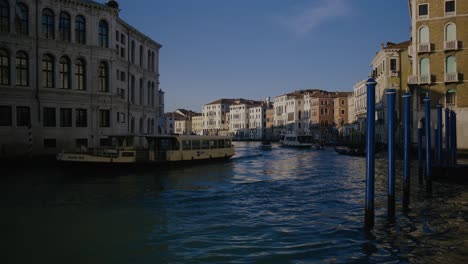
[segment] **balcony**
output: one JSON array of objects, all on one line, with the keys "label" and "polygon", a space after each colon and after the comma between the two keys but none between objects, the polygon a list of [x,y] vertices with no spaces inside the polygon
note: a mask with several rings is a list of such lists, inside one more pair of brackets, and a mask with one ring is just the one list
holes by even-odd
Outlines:
[{"label": "balcony", "polygon": [[444,49],[445,51],[454,50],[458,50],[460,45],[459,46],[459,41],[455,40],[451,40],[453,41],[444,41]]},{"label": "balcony", "polygon": [[399,76],[399,71],[391,70],[390,73],[390,77],[391,77],[394,78],[392,77],[398,78]]},{"label": "balcony", "polygon": [[417,50],[418,48],[418,53],[426,53],[431,52],[431,43],[420,43],[419,45],[418,43]]},{"label": "balcony", "polygon": [[444,78],[445,83],[458,82],[459,80],[459,76],[458,72],[454,72],[450,73],[445,73]]},{"label": "balcony", "polygon": [[408,84],[411,85],[428,84],[432,84],[430,83],[434,82],[434,76],[432,75],[422,75],[418,76],[416,75],[412,75],[408,77]]},{"label": "balcony", "polygon": [[432,75],[428,74],[426,75],[420,75],[419,78],[419,84],[428,84],[432,83],[433,80]]},{"label": "balcony", "polygon": [[418,76],[416,75],[410,75],[412,76],[408,76],[408,84],[412,84],[413,85],[418,84]]}]

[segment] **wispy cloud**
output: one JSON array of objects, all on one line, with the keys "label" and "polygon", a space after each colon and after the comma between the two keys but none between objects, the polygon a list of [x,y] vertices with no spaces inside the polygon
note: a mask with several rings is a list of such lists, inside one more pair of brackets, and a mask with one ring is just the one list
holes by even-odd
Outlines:
[{"label": "wispy cloud", "polygon": [[304,36],[319,26],[328,21],[348,15],[351,11],[351,7],[348,0],[317,0],[312,2],[314,4],[301,7],[301,10],[294,9],[289,11],[289,14],[280,17],[279,20],[281,24],[299,36]]}]

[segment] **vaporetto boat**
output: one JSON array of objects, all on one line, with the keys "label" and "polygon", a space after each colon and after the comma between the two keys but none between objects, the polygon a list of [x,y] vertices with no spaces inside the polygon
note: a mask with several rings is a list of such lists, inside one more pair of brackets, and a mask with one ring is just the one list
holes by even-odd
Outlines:
[{"label": "vaporetto boat", "polygon": [[216,136],[175,135],[144,136],[147,142],[147,147],[139,147],[131,146],[135,136],[129,135],[124,136],[108,136],[115,146],[111,147],[102,147],[90,149],[84,148],[75,152],[63,152],[57,155],[57,161],[69,164],[144,164],[187,163],[191,163],[213,161],[227,160],[235,154],[231,139],[230,137]]},{"label": "vaporetto boat", "polygon": [[293,133],[287,133],[289,134],[284,134],[280,135],[280,138],[279,143],[284,147],[309,148],[312,147],[314,143],[313,136],[309,135],[300,135]]}]

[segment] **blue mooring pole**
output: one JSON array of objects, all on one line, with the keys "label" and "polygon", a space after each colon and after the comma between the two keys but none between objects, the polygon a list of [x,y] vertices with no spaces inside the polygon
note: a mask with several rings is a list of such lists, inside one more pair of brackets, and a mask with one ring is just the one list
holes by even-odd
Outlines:
[{"label": "blue mooring pole", "polygon": [[450,118],[450,110],[447,108],[445,108],[445,158],[444,156],[445,162],[446,164],[450,164],[451,151],[450,150],[450,129],[451,125]]},{"label": "blue mooring pole", "polygon": [[425,176],[427,191],[430,192],[431,190],[432,185],[431,180],[431,128],[430,123],[431,125],[430,106],[430,99],[428,95],[428,93],[425,99],[424,98],[425,106],[425,135],[426,157],[426,165]]},{"label": "blue mooring pole", "polygon": [[387,93],[388,103],[388,139],[387,143],[388,149],[388,207],[388,217],[390,218],[395,216],[395,107],[396,89],[389,89]]},{"label": "blue mooring pole", "polygon": [[456,122],[456,114],[453,110],[450,112],[451,118],[451,131],[452,149],[452,163],[456,165],[457,163],[457,141]]},{"label": "blue mooring pole", "polygon": [[437,140],[436,149],[436,158],[439,164],[443,164],[442,159],[442,115],[442,106],[443,105],[439,104],[437,106],[437,132],[436,136]]},{"label": "blue mooring pole", "polygon": [[375,215],[374,210],[374,185],[375,163],[374,149],[375,139],[375,89],[376,83],[373,78],[369,78],[366,83],[367,89],[367,116],[366,139],[366,189],[365,212],[365,226],[369,228],[374,226],[374,219]]},{"label": "blue mooring pole", "polygon": [[404,161],[403,181],[404,179],[403,192],[403,200],[402,198],[403,205],[403,209],[407,211],[409,203],[410,187],[410,149],[411,145],[410,114],[410,101],[411,97],[409,93],[405,93],[403,96],[404,110],[403,116],[404,120],[404,128],[403,126],[404,132],[404,140],[403,145],[404,151],[403,155]]},{"label": "blue mooring pole", "polygon": [[423,153],[422,144],[423,146],[422,139],[423,132],[422,129],[422,121],[418,121],[418,169],[419,181],[422,182],[423,172]]}]

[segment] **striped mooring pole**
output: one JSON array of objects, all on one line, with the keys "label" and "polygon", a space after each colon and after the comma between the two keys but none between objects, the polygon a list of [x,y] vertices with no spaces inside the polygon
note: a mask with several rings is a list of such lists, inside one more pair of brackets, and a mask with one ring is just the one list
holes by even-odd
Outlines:
[{"label": "striped mooring pole", "polygon": [[388,138],[387,142],[388,150],[388,203],[388,217],[392,219],[395,215],[395,109],[396,89],[389,89],[387,93],[388,103]]},{"label": "striped mooring pole", "polygon": [[374,226],[374,220],[375,216],[374,207],[374,185],[375,163],[375,158],[374,154],[375,148],[374,143],[375,145],[375,90],[376,82],[373,78],[369,78],[366,83],[367,89],[367,115],[366,122],[367,120],[366,135],[366,187],[365,210],[365,225],[368,229]]}]

